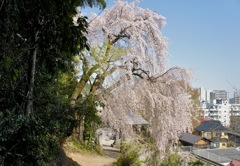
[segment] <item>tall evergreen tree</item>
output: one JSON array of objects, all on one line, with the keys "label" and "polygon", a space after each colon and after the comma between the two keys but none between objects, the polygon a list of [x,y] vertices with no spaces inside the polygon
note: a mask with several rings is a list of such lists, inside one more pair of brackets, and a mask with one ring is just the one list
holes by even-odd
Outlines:
[{"label": "tall evergreen tree", "polygon": [[102,0],[27,0],[0,0],[0,81],[1,79],[0,89],[0,162],[6,165],[39,165],[51,158],[51,147],[56,145],[61,137],[65,137],[71,133],[73,118],[70,108],[68,108],[70,102],[68,99],[75,81],[73,57],[85,48],[89,48],[85,35],[88,24],[85,17],[78,17],[77,24],[73,24],[73,16],[77,14],[77,6],[97,6],[101,8],[105,8],[105,2]]}]

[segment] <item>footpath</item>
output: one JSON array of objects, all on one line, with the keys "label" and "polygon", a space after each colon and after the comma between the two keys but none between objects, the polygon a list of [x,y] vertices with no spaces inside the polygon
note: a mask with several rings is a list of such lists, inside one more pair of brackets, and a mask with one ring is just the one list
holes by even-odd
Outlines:
[{"label": "footpath", "polygon": [[67,156],[76,162],[80,166],[112,166],[115,161],[116,163],[117,156],[120,154],[120,150],[116,148],[112,147],[108,145],[103,145],[102,148],[105,154],[105,156],[96,155],[90,154],[83,154],[76,152],[71,152],[67,153]]}]

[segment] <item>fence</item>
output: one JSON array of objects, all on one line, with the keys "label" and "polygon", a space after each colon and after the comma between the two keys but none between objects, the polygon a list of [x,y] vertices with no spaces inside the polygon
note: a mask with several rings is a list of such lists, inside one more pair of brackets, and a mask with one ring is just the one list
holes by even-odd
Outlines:
[{"label": "fence", "polygon": [[200,149],[195,147],[189,146],[183,146],[181,147],[180,148],[181,152],[189,152],[194,154],[205,159],[209,160],[209,161],[217,163],[221,165],[225,163],[230,163],[231,161],[231,159],[220,156],[216,154],[212,153],[208,151],[206,150],[208,149]]}]

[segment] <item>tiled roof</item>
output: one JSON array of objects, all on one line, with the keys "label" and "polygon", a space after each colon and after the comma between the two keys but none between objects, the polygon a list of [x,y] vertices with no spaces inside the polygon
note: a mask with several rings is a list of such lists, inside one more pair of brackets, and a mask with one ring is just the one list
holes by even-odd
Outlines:
[{"label": "tiled roof", "polygon": [[126,124],[136,125],[137,124],[141,125],[145,124],[149,124],[149,122],[147,121],[138,114],[133,112],[130,112],[126,114],[125,117],[124,119],[123,117],[123,123]]},{"label": "tiled roof", "polygon": [[194,144],[198,141],[202,139],[202,137],[197,135],[194,135],[190,133],[182,133],[180,136],[179,140],[182,141],[189,143]]},{"label": "tiled roof", "polygon": [[205,132],[212,131],[222,131],[226,130],[224,126],[222,125],[220,121],[216,120],[208,120],[210,121],[205,121],[201,123],[198,127],[195,128],[196,131],[201,131],[199,132],[203,131]]}]

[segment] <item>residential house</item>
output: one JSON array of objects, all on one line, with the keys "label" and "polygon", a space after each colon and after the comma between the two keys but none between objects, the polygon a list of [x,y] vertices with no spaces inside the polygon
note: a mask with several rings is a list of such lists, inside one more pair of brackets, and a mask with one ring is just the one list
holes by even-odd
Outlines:
[{"label": "residential house", "polygon": [[228,135],[224,132],[227,130],[225,128],[221,123],[220,121],[216,120],[208,120],[203,122],[198,126],[195,128],[193,133],[196,135],[202,136],[202,137],[207,139],[211,141],[210,146],[212,148],[226,148],[227,146],[228,139]]},{"label": "residential house", "polygon": [[209,148],[210,146],[210,141],[205,138],[202,137],[197,135],[194,135],[190,133],[182,133],[180,136],[179,140],[183,146],[191,146],[199,148]]},{"label": "residential house", "polygon": [[231,131],[226,131],[226,133],[228,136],[228,140],[234,143],[235,146],[240,146],[240,133],[239,132]]}]

